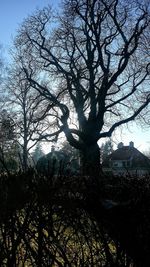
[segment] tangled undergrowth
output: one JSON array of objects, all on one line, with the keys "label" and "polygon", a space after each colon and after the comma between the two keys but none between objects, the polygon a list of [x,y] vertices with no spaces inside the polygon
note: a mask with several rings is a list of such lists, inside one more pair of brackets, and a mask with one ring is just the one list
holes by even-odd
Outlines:
[{"label": "tangled undergrowth", "polygon": [[90,177],[68,176],[59,175],[55,176],[42,175],[31,169],[26,173],[20,173],[9,175],[1,175],[0,182],[0,266],[25,266],[92,267],[129,267],[133,266],[140,267],[147,267],[150,263],[147,263],[149,259],[150,215],[150,177],[139,178],[135,177],[102,177],[98,180]]}]

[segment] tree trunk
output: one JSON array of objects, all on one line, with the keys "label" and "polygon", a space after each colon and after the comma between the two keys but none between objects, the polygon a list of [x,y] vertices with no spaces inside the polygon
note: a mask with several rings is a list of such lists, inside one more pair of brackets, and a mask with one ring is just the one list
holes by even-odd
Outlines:
[{"label": "tree trunk", "polygon": [[89,176],[94,178],[98,177],[97,178],[101,175],[100,156],[100,150],[98,145],[96,144],[88,146],[87,146],[82,150],[80,152],[80,158],[81,170],[81,174],[84,175]]},{"label": "tree trunk", "polygon": [[28,141],[24,140],[23,153],[23,164],[22,168],[23,166],[23,171],[26,172],[28,167],[28,155],[27,146],[27,142]]}]

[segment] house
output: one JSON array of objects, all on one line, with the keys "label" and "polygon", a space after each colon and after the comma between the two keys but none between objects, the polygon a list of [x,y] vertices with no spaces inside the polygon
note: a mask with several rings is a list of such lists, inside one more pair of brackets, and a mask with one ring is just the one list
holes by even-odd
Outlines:
[{"label": "house", "polygon": [[78,160],[74,157],[72,157],[71,153],[68,152],[62,149],[60,150],[55,150],[55,148],[56,147],[52,146],[51,150],[52,151],[47,154],[39,158],[38,162],[36,167],[38,171],[43,173],[47,172],[51,174],[62,174],[60,175],[67,174],[76,174],[79,168]]},{"label": "house", "polygon": [[118,144],[118,149],[113,152],[106,158],[102,164],[102,167],[105,173],[111,173],[115,175],[135,175],[140,176],[140,177],[150,173],[150,159],[149,159],[137,149],[134,147],[134,143],[130,142],[128,146],[124,146],[122,142]]}]

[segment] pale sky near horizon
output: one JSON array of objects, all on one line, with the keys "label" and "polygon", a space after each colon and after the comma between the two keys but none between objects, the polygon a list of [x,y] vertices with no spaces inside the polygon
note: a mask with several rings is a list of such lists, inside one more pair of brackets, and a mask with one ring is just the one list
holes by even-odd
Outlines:
[{"label": "pale sky near horizon", "polygon": [[[48,5],[48,4],[52,4],[54,8],[60,1],[61,0],[4,0],[6,1],[0,0],[0,44],[2,44],[3,48],[3,53],[4,53],[3,57],[7,56],[8,58],[8,51],[9,49],[12,45],[12,38],[14,38],[16,34],[16,32],[19,26],[27,16],[33,13],[36,8],[41,8]],[[141,151],[150,151],[150,128],[146,130],[140,127],[132,126],[131,128],[130,126],[130,131],[126,130],[123,130],[123,133],[117,131],[114,136],[114,140],[116,144],[122,141],[124,145],[128,145],[129,142],[132,141],[134,142],[136,148],[137,148]],[[103,139],[102,142],[104,141]]]}]

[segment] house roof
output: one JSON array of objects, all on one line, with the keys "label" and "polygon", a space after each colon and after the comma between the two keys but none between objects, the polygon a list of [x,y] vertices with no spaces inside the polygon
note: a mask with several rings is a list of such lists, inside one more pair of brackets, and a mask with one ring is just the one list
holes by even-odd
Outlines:
[{"label": "house roof", "polygon": [[122,161],[128,161],[132,160],[132,167],[145,168],[146,168],[150,169],[150,160],[143,154],[137,149],[134,147],[128,146],[124,146],[120,148],[119,148],[113,152],[113,153],[109,155],[103,163],[103,167],[109,167],[110,160],[111,161],[119,160]]}]

